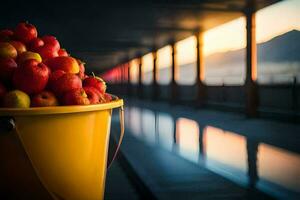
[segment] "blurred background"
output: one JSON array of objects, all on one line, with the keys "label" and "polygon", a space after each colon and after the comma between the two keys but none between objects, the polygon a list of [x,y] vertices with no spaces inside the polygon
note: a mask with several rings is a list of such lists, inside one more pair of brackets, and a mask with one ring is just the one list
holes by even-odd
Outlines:
[{"label": "blurred background", "polygon": [[[125,99],[125,137],[118,157],[108,172],[105,199],[300,199],[300,86],[300,0],[202,0],[170,1],[166,0],[148,1],[111,1],[107,2],[87,0],[83,2],[62,1],[44,2],[6,2],[0,14],[0,28],[12,28],[20,21],[28,21],[37,26],[40,35],[50,33],[56,36],[60,43],[72,56],[77,57],[86,62],[86,70],[100,76],[107,82],[108,92]],[[112,134],[110,146],[111,155],[118,139],[119,125],[118,113],[114,113],[112,123]]]}]

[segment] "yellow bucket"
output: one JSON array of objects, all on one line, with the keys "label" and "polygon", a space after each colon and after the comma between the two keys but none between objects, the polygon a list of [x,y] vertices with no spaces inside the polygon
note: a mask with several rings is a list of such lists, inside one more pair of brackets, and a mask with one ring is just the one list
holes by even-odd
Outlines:
[{"label": "yellow bucket", "polygon": [[9,116],[13,118],[15,125],[15,130],[26,152],[37,175],[44,186],[54,199],[74,200],[78,199],[82,200],[103,199],[105,187],[105,181],[107,165],[107,156],[108,150],[112,109],[115,108],[120,108],[121,133],[118,148],[122,140],[124,131],[123,104],[123,100],[117,99],[109,103],[93,105],[79,106],[65,106],[21,109],[7,108],[0,108],[0,116]]}]

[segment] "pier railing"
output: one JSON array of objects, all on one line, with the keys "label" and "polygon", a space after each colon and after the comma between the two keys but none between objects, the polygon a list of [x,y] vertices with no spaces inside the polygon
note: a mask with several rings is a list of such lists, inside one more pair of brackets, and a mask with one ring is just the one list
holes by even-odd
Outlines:
[{"label": "pier railing", "polygon": [[[258,111],[261,116],[275,116],[277,119],[282,117],[288,119],[299,120],[300,112],[300,86],[295,78],[292,83],[260,84],[257,85],[259,103],[258,104]],[[167,85],[142,85],[142,88],[137,84],[115,84],[108,85],[111,92],[121,95],[140,98],[145,100],[169,102],[173,104],[186,105],[198,107],[197,101],[199,101],[197,93],[198,84],[190,85],[176,85],[176,97],[172,96],[172,88],[174,88],[171,84]],[[204,107],[222,109],[243,112],[245,108],[246,96],[246,90],[244,85],[226,85],[204,85],[205,96],[204,103]]]}]

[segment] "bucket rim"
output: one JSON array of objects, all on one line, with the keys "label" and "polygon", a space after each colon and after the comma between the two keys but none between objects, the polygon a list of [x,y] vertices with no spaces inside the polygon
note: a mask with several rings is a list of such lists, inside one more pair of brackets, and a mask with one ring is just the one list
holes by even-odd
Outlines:
[{"label": "bucket rim", "polygon": [[0,116],[21,116],[38,115],[59,114],[77,113],[84,112],[107,110],[117,108],[123,106],[123,99],[119,99],[116,97],[111,102],[98,104],[86,105],[77,105],[63,106],[43,107],[20,108],[0,108]]}]

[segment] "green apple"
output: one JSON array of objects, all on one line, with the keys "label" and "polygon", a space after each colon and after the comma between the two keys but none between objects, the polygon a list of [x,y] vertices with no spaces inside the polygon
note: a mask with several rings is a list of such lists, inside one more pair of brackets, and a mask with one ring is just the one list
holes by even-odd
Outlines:
[{"label": "green apple", "polygon": [[9,43],[5,42],[0,42],[0,58],[10,58],[15,59],[17,56],[17,51],[14,46]]},{"label": "green apple", "polygon": [[14,90],[9,92],[4,96],[3,101],[3,105],[4,107],[15,108],[29,108],[30,106],[30,97],[25,93],[19,90]]}]

